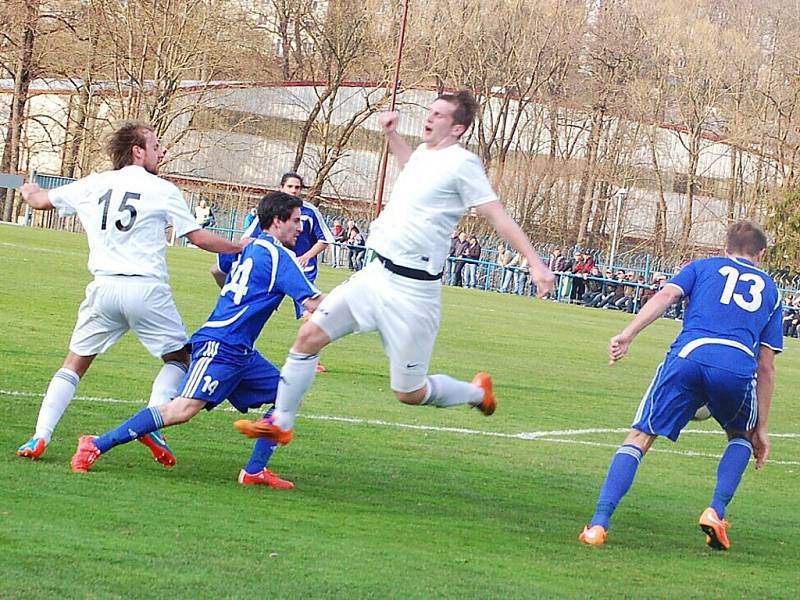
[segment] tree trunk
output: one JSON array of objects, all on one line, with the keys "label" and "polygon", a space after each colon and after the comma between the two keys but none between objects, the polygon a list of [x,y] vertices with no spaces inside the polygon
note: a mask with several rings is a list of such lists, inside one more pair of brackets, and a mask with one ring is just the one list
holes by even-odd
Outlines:
[{"label": "tree trunk", "polygon": [[[25,3],[26,15],[26,23],[22,35],[18,61],[15,74],[13,98],[11,104],[11,113],[7,128],[6,143],[0,165],[0,172],[17,172],[19,168],[20,150],[25,110],[27,103],[30,83],[32,79],[33,53],[35,38],[35,30],[38,19],[39,9],[39,0],[30,0]],[[2,219],[6,221],[13,220],[13,208],[14,190],[8,189],[5,194],[2,213]]]}]

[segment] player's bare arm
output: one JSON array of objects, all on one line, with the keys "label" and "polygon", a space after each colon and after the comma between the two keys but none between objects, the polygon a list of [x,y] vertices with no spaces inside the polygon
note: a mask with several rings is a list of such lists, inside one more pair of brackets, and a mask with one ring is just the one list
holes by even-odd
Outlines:
[{"label": "player's bare arm", "polygon": [[247,238],[243,240],[232,242],[204,229],[197,229],[186,234],[186,238],[196,246],[213,253],[224,254],[238,254],[243,247],[250,243],[251,239]]},{"label": "player's bare arm", "polygon": [[49,199],[48,191],[43,189],[36,183],[24,183],[19,189],[25,202],[35,209],[45,210],[52,209],[53,206]]},{"label": "player's bare arm", "polygon": [[667,285],[659,291],[645,304],[627,327],[619,334],[611,338],[608,346],[609,360],[610,366],[625,356],[634,338],[645,328],[663,315],[667,308],[681,298],[682,292],[677,286]]},{"label": "player's bare arm", "polygon": [[499,201],[494,201],[477,206],[478,212],[488,220],[499,234],[510,243],[512,247],[528,260],[531,276],[536,286],[537,296],[540,297],[553,292],[555,279],[553,274],[540,258],[525,234],[519,226],[507,213]]},{"label": "player's bare arm", "polygon": [[399,164],[402,169],[408,161],[412,153],[412,149],[409,145],[399,134],[396,129],[399,118],[399,113],[395,111],[381,113],[378,117],[379,122],[388,142],[390,150],[395,157]]},{"label": "player's bare arm", "polygon": [[307,266],[309,261],[313,258],[317,256],[328,246],[328,242],[321,240],[315,243],[307,252],[302,255],[297,257],[298,261],[303,269]]},{"label": "player's bare arm", "polygon": [[774,365],[775,351],[768,347],[762,345],[759,352],[756,385],[756,395],[758,406],[758,420],[752,435],[752,443],[757,469],[762,468],[769,454],[770,444],[768,436],[768,419],[771,406],[774,385],[775,363]]}]

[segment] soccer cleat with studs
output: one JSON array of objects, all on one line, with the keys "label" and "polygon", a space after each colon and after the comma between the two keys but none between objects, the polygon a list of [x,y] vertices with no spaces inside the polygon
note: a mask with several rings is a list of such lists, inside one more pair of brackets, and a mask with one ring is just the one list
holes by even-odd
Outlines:
[{"label": "soccer cleat with studs", "polygon": [[589,545],[603,545],[607,538],[607,530],[600,525],[590,526],[586,525],[577,540]]},{"label": "soccer cleat with studs", "polygon": [[243,468],[240,472],[238,482],[243,485],[265,485],[271,488],[289,490],[294,488],[293,482],[281,478],[266,468],[255,474],[247,473]]},{"label": "soccer cleat with studs", "polygon": [[33,437],[24,444],[19,447],[17,451],[18,456],[35,460],[41,457],[47,448],[47,445],[44,438]]},{"label": "soccer cleat with studs", "polygon": [[94,441],[98,436],[86,435],[79,438],[78,447],[71,460],[71,467],[73,472],[87,472],[101,455],[100,450],[95,446]]},{"label": "soccer cleat with studs", "polygon": [[484,396],[481,402],[474,406],[486,416],[490,416],[495,412],[497,403],[493,388],[491,376],[483,371],[476,374],[471,383],[476,386],[482,388],[484,392]]},{"label": "soccer cleat with studs", "polygon": [[167,443],[166,438],[158,431],[154,431],[150,433],[143,435],[138,438],[139,442],[148,447],[155,461],[167,467],[172,467],[176,465],[176,457],[174,453]]},{"label": "soccer cleat with studs", "polygon": [[702,514],[699,520],[699,525],[701,529],[706,535],[706,542],[708,546],[716,550],[729,550],[731,545],[727,535],[726,530],[730,527],[730,523],[725,519],[719,517],[717,512],[709,506]]},{"label": "soccer cleat with studs", "polygon": [[270,439],[282,445],[286,445],[292,440],[293,434],[291,430],[285,431],[273,424],[271,418],[254,421],[243,419],[235,421],[234,426],[244,435],[251,438],[265,438]]}]

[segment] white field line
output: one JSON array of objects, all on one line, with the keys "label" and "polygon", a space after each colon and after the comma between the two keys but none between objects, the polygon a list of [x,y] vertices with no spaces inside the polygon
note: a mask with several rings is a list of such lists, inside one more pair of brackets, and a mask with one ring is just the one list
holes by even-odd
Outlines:
[{"label": "white field line", "polygon": [[[364,425],[440,433],[449,433],[524,440],[608,448],[619,448],[619,443],[603,443],[569,438],[581,435],[602,434],[612,433],[617,434],[627,433],[630,428],[591,428],[512,433],[494,432],[463,428],[445,427],[392,422],[376,419],[368,419],[322,415],[300,414],[298,417],[313,420],[328,421],[358,425]],[[107,397],[75,396],[74,400],[113,404],[136,405],[145,406],[146,400],[127,400]],[[661,448],[654,448],[649,451],[691,457],[702,457],[719,459],[720,455],[716,454]],[[27,398],[42,398],[44,394],[0,389],[0,396]],[[800,439],[800,433],[770,433],[770,437],[788,439]],[[682,433],[722,435],[722,431],[686,429]],[[800,461],[767,460],[770,464],[800,466]],[[239,412],[231,406],[218,409],[227,412]]]}]

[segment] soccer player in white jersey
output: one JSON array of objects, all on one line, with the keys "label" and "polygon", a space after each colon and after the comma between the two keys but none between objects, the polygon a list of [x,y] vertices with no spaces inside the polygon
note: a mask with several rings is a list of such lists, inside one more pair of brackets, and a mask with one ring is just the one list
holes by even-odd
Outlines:
[{"label": "soccer player in white jersey", "polygon": [[710,547],[720,550],[730,549],[725,513],[753,453],[757,468],[763,467],[769,452],[767,425],[774,380],[774,356],[783,348],[781,298],[773,279],[757,267],[766,250],[766,237],[760,229],[747,221],[730,225],[727,235],[726,256],[693,261],[667,282],[621,333],[609,341],[610,365],[624,357],[637,334],[662,315],[667,308],[683,297],[689,297],[682,330],[659,367],[639,406],[631,431],[614,456],[599,495],[594,515],[578,539],[592,546],[605,543],[611,517],[618,504],[630,488],[642,459],[658,436],[666,436],[674,442],[698,409],[705,404],[727,435],[728,443],[718,465],[716,485],[709,507],[701,514],[699,524]]},{"label": "soccer player in white jersey", "polygon": [[449,250],[451,232],[467,210],[474,208],[494,225],[495,229],[529,260],[539,295],[553,290],[553,275],[542,262],[520,227],[508,216],[491,187],[479,158],[457,143],[472,123],[477,105],[469,92],[441,95],[430,107],[423,125],[422,144],[414,151],[397,132],[398,113],[383,113],[379,118],[391,149],[402,168],[385,211],[374,222],[366,245],[377,258],[330,293],[309,321],[302,326],[282,370],[273,420],[237,422],[241,432],[251,437],[268,437],[284,444],[291,440],[295,418],[303,397],[313,380],[320,350],[330,342],[351,333],[377,330],[390,361],[390,387],[402,403],[448,407],[466,404],[477,408],[486,416],[493,414],[496,404],[490,376],[479,372],[472,382],[460,381],[443,374],[427,375],[440,318],[441,276]]},{"label": "soccer player in white jersey", "polygon": [[[203,230],[197,225],[178,188],[157,175],[164,151],[151,126],[138,122],[125,122],[108,137],[107,148],[114,170],[93,174],[53,190],[43,190],[35,183],[26,183],[20,188],[24,200],[35,209],[58,209],[62,216],[77,214],[86,232],[89,249],[88,267],[95,279],[86,287],[86,297],[80,308],[66,358],[51,381],[42,403],[33,437],[18,449],[19,456],[35,459],[40,458],[50,443],[54,430],[74,395],[77,385],[98,354],[107,351],[128,329],[132,330],[150,353],[165,362],[153,383],[149,405],[163,404],[173,397],[189,363],[186,331],[173,299],[167,275],[165,229],[170,223],[178,237],[184,236],[194,245],[215,253],[237,252],[243,246]],[[174,455],[158,433],[139,440],[149,447],[155,459],[168,466],[174,465]]]},{"label": "soccer player in white jersey", "polygon": [[[292,247],[302,228],[300,199],[280,192],[275,192],[264,197],[259,205],[258,214],[264,231],[242,252],[238,263],[226,280],[213,311],[206,322],[192,337],[192,362],[177,398],[162,406],[145,408],[116,428],[99,437],[82,436],[71,464],[74,472],[88,471],[99,457],[116,446],[150,434],[159,428],[186,422],[203,409],[210,410],[226,400],[241,412],[274,402],[280,372],[253,347],[266,323],[287,294],[311,313],[316,309],[323,296],[304,275],[293,253],[285,247]],[[239,474],[239,483],[246,485],[261,485],[290,490],[294,484],[275,475],[266,466],[277,444],[268,439],[257,439],[251,458]]]}]

